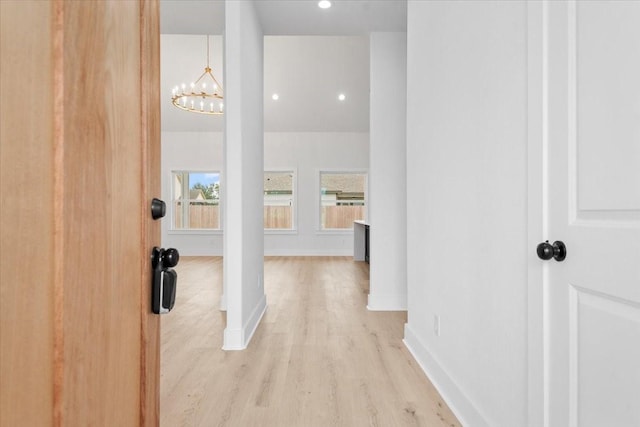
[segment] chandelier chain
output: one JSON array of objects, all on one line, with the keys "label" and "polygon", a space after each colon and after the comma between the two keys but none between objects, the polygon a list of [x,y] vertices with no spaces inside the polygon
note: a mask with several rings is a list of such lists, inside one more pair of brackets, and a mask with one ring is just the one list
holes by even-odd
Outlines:
[{"label": "chandelier chain", "polygon": [[207,35],[207,68],[210,68],[209,54],[210,50],[209,45],[209,35]]}]

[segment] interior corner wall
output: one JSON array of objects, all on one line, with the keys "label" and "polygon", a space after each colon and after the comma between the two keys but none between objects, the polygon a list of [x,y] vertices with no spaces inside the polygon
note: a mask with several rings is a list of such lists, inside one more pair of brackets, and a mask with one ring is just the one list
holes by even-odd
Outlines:
[{"label": "interior corner wall", "polygon": [[370,292],[368,298],[368,309],[373,310],[407,310],[406,215],[406,88],[406,33],[371,33],[370,38],[370,118],[369,183],[370,265]]},{"label": "interior corner wall", "polygon": [[407,63],[407,201],[408,321],[405,327],[405,343],[463,424],[477,426],[527,426],[527,262],[533,248],[527,247],[527,2],[483,2],[409,1],[408,6]]},{"label": "interior corner wall", "polygon": [[224,242],[224,295],[227,311],[227,323],[224,333],[223,350],[240,350],[246,348],[266,309],[263,278],[264,273],[263,192],[264,133],[263,112],[263,34],[253,1],[226,0],[225,7],[225,139],[224,145],[225,173],[224,219],[225,223]]}]

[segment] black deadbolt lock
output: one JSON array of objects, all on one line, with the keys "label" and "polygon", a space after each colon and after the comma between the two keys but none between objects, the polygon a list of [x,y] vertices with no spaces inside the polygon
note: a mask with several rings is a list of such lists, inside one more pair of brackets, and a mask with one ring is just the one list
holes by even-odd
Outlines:
[{"label": "black deadbolt lock", "polygon": [[152,253],[151,261],[152,271],[152,311],[156,314],[162,314],[167,313],[174,307],[175,301],[177,282],[177,274],[172,268],[178,264],[179,258],[179,254],[177,250],[173,248],[165,249],[154,247]]},{"label": "black deadbolt lock", "polygon": [[153,198],[151,204],[151,210],[152,218],[155,220],[162,218],[166,215],[166,206],[165,202],[159,199],[155,198]]}]

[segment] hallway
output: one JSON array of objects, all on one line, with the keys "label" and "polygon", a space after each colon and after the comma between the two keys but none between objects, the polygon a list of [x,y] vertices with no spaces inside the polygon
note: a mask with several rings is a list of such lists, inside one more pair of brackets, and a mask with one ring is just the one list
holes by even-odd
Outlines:
[{"label": "hallway", "polygon": [[222,257],[184,257],[177,268],[179,277],[176,306],[170,314],[162,317],[161,380],[161,425],[165,427],[186,426],[250,426],[307,427],[346,426],[459,426],[457,421],[402,343],[403,329],[406,318],[405,312],[371,312],[366,309],[368,286],[368,264],[352,261],[350,257],[265,257],[265,287],[268,309],[247,350],[232,353],[221,350],[226,315],[218,310],[222,284]]}]

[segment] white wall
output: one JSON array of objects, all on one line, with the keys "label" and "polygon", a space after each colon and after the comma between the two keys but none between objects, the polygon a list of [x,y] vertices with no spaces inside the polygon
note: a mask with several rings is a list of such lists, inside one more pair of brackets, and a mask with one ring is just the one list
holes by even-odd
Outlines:
[{"label": "white wall", "polygon": [[[288,133],[265,133],[264,138],[264,169],[291,169],[296,171],[297,208],[297,231],[292,233],[267,233],[264,238],[265,255],[297,256],[308,255],[323,256],[353,255],[353,239],[351,231],[344,233],[319,233],[318,172],[323,169],[334,170],[367,170],[369,158],[369,133]],[[162,196],[165,201],[171,201],[171,170],[223,170],[223,137],[222,133],[174,132],[162,132]],[[176,247],[182,255],[212,255],[221,256],[223,252],[223,232],[181,231],[170,231],[170,213],[162,223],[162,243],[164,247]],[[225,177],[223,173],[222,180],[222,196],[224,205]]]},{"label": "white wall", "polygon": [[161,222],[163,247],[176,247],[182,256],[216,255],[221,257],[223,248],[221,231],[211,231],[171,230],[172,216],[171,202],[172,198],[171,177],[171,172],[179,170],[200,171],[222,171],[224,162],[223,155],[223,134],[218,132],[162,132],[161,171],[162,199],[167,202],[167,215]]},{"label": "white wall", "polygon": [[265,133],[265,169],[292,169],[296,170],[297,208],[297,232],[292,234],[266,234],[265,239],[265,255],[311,255],[320,256],[353,255],[353,233],[351,229],[345,232],[319,232],[319,170],[367,170],[369,153],[369,135],[365,133],[300,133],[290,132],[288,133]]},{"label": "white wall", "polygon": [[[405,342],[464,424],[475,426],[527,426],[527,251],[534,249],[527,247],[527,123],[526,2],[482,2],[410,1],[408,7],[407,153],[408,223],[408,322],[405,328]],[[440,336],[434,331],[434,316],[440,317]]]},{"label": "white wall", "polygon": [[226,302],[227,314],[223,348],[227,350],[238,350],[246,348],[266,309],[266,299],[263,280],[264,273],[263,264],[264,245],[263,232],[263,164],[264,160],[263,91],[263,35],[253,1],[242,1],[228,0],[225,4],[225,74],[226,78],[225,97],[225,128],[224,159],[225,186],[224,207],[225,231],[223,236],[224,276],[224,298]]},{"label": "white wall", "polygon": [[370,161],[369,188],[370,262],[370,290],[367,307],[371,310],[407,310],[406,255],[406,107],[406,33],[371,33],[370,38]]}]

